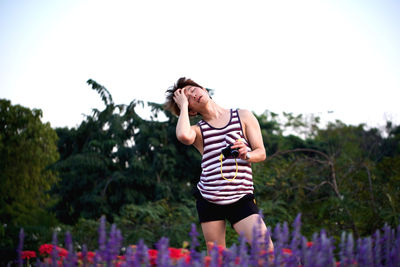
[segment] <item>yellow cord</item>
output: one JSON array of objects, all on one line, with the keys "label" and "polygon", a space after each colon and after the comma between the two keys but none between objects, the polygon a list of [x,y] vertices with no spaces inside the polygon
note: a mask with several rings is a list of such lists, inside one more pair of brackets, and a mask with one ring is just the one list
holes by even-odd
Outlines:
[{"label": "yellow cord", "polygon": [[235,179],[238,173],[238,165],[237,160],[235,157],[236,168],[236,172],[234,177],[230,179],[225,178],[223,174],[222,168],[223,164],[222,162],[223,158],[223,154],[221,152],[220,159],[221,165],[220,169],[222,178],[226,180],[231,181]]}]

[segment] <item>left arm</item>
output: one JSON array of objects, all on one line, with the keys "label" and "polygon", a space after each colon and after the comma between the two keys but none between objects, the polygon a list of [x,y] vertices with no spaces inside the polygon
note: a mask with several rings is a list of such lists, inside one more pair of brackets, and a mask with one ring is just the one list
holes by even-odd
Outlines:
[{"label": "left arm", "polygon": [[239,157],[246,160],[246,156],[247,152],[249,153],[250,159],[247,159],[250,162],[254,163],[264,161],[266,158],[266,153],[259,124],[255,116],[250,111],[246,110],[239,110],[239,114],[243,129],[246,139],[250,142],[252,151],[249,152],[247,150],[246,146],[240,141],[236,142],[232,148],[238,148],[239,152]]}]

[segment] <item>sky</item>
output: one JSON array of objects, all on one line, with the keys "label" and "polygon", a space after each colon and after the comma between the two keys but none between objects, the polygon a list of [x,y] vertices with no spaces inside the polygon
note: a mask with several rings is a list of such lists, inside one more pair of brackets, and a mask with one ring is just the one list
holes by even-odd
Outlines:
[{"label": "sky", "polygon": [[[280,114],[284,112],[320,116],[324,122],[338,120],[351,125],[365,124],[371,127],[382,127],[388,120],[400,124],[400,19],[400,0],[328,0],[324,1],[302,0],[242,0],[155,0],[137,1],[67,0],[0,0],[0,98],[10,100],[12,104],[43,110],[42,122],[50,122],[52,127],[77,127],[93,108],[104,109],[101,97],[85,82],[91,78],[109,89],[116,104],[128,104],[134,100],[164,103],[165,92],[180,77],[191,78],[203,86],[214,90],[213,100],[225,108],[244,108],[260,114],[267,110]],[[147,111],[143,110],[141,114],[146,117]]]}]

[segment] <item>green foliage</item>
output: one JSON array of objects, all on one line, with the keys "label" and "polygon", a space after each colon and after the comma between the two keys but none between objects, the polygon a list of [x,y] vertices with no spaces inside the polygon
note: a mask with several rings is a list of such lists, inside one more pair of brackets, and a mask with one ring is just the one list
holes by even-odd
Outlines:
[{"label": "green foliage", "polygon": [[141,205],[129,204],[122,208],[121,215],[115,217],[115,222],[125,235],[124,238],[126,244],[136,244],[142,239],[146,244],[151,245],[156,243],[161,237],[165,236],[169,238],[171,246],[176,247],[182,247],[184,240],[189,242],[187,234],[191,229],[191,224],[197,220],[196,216],[195,201],[184,201],[180,203],[171,203],[164,199],[153,202],[149,202]]},{"label": "green foliage", "polygon": [[19,105],[12,105],[9,100],[0,99],[0,260],[0,265],[5,266],[8,261],[15,259],[15,249],[18,244],[18,235],[21,227],[25,227],[26,237],[26,248],[37,248],[38,244],[48,238],[48,229],[57,223],[55,216],[47,210],[55,203],[49,193],[50,188],[55,184],[58,178],[55,172],[48,167],[58,159],[59,155],[57,149],[57,134],[48,123],[44,124],[41,122],[42,112],[36,109],[31,110]]},{"label": "green foliage", "polygon": [[57,180],[56,173],[47,167],[57,160],[59,156],[56,145],[57,139],[57,134],[48,123],[44,124],[41,121],[42,114],[41,110],[30,109],[17,105],[11,105],[11,102],[7,100],[0,100],[0,221],[12,225],[36,225],[44,223],[43,216],[49,221],[48,224],[52,224],[51,214],[47,215],[45,209],[51,206],[52,202],[48,193],[51,187]]},{"label": "green foliage", "polygon": [[[363,236],[371,234],[386,222],[390,223],[393,228],[399,223],[399,185],[398,180],[400,163],[397,158],[399,150],[392,149],[399,146],[399,138],[398,128],[391,128],[389,137],[385,140],[377,129],[365,129],[365,125],[349,126],[339,121],[329,124],[325,129],[318,129],[309,139],[301,139],[291,135],[274,138],[279,144],[268,146],[277,148],[270,155],[268,159],[254,168],[254,176],[256,192],[260,207],[264,210],[267,222],[291,221],[293,214],[302,213],[304,226],[302,230],[309,234],[324,228],[338,238],[342,231],[352,231],[357,236]],[[297,124],[302,127],[308,127],[303,124]],[[384,155],[390,154],[390,157]]]},{"label": "green foliage", "polygon": [[[87,246],[88,250],[94,250],[98,245],[98,241],[99,237],[98,233],[99,225],[100,224],[99,220],[85,219],[81,217],[75,225],[71,228],[67,226],[63,226],[62,228],[64,233],[66,231],[70,231],[72,236],[74,237],[74,242],[81,248],[84,243]],[[108,228],[110,227],[108,224]]]},{"label": "green foliage", "polygon": [[56,129],[59,139],[60,160],[53,167],[60,173],[61,181],[53,190],[59,201],[55,209],[57,216],[63,223],[74,224],[81,217],[88,219],[98,218],[104,213],[109,219],[120,212],[122,207],[128,204],[140,204],[165,199],[169,201],[179,201],[190,197],[190,190],[200,173],[200,158],[197,152],[179,143],[176,138],[175,131],[176,118],[169,113],[165,115],[171,120],[163,122],[154,119],[162,109],[161,104],[148,103],[152,113],[150,121],[143,120],[136,112],[137,105],[143,106],[144,102],[134,100],[128,105],[115,105],[108,90],[92,80],[87,81],[101,96],[106,106],[103,111],[93,110],[93,114],[85,119],[77,129],[70,129],[62,128]]}]

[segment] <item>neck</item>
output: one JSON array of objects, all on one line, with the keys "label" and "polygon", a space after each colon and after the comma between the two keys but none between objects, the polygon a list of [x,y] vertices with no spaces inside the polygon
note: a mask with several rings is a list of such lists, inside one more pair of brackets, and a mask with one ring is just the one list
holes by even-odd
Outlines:
[{"label": "neck", "polygon": [[209,102],[206,107],[202,112],[201,115],[205,121],[211,121],[217,119],[223,115],[228,110],[220,106],[213,101],[209,101]]}]

